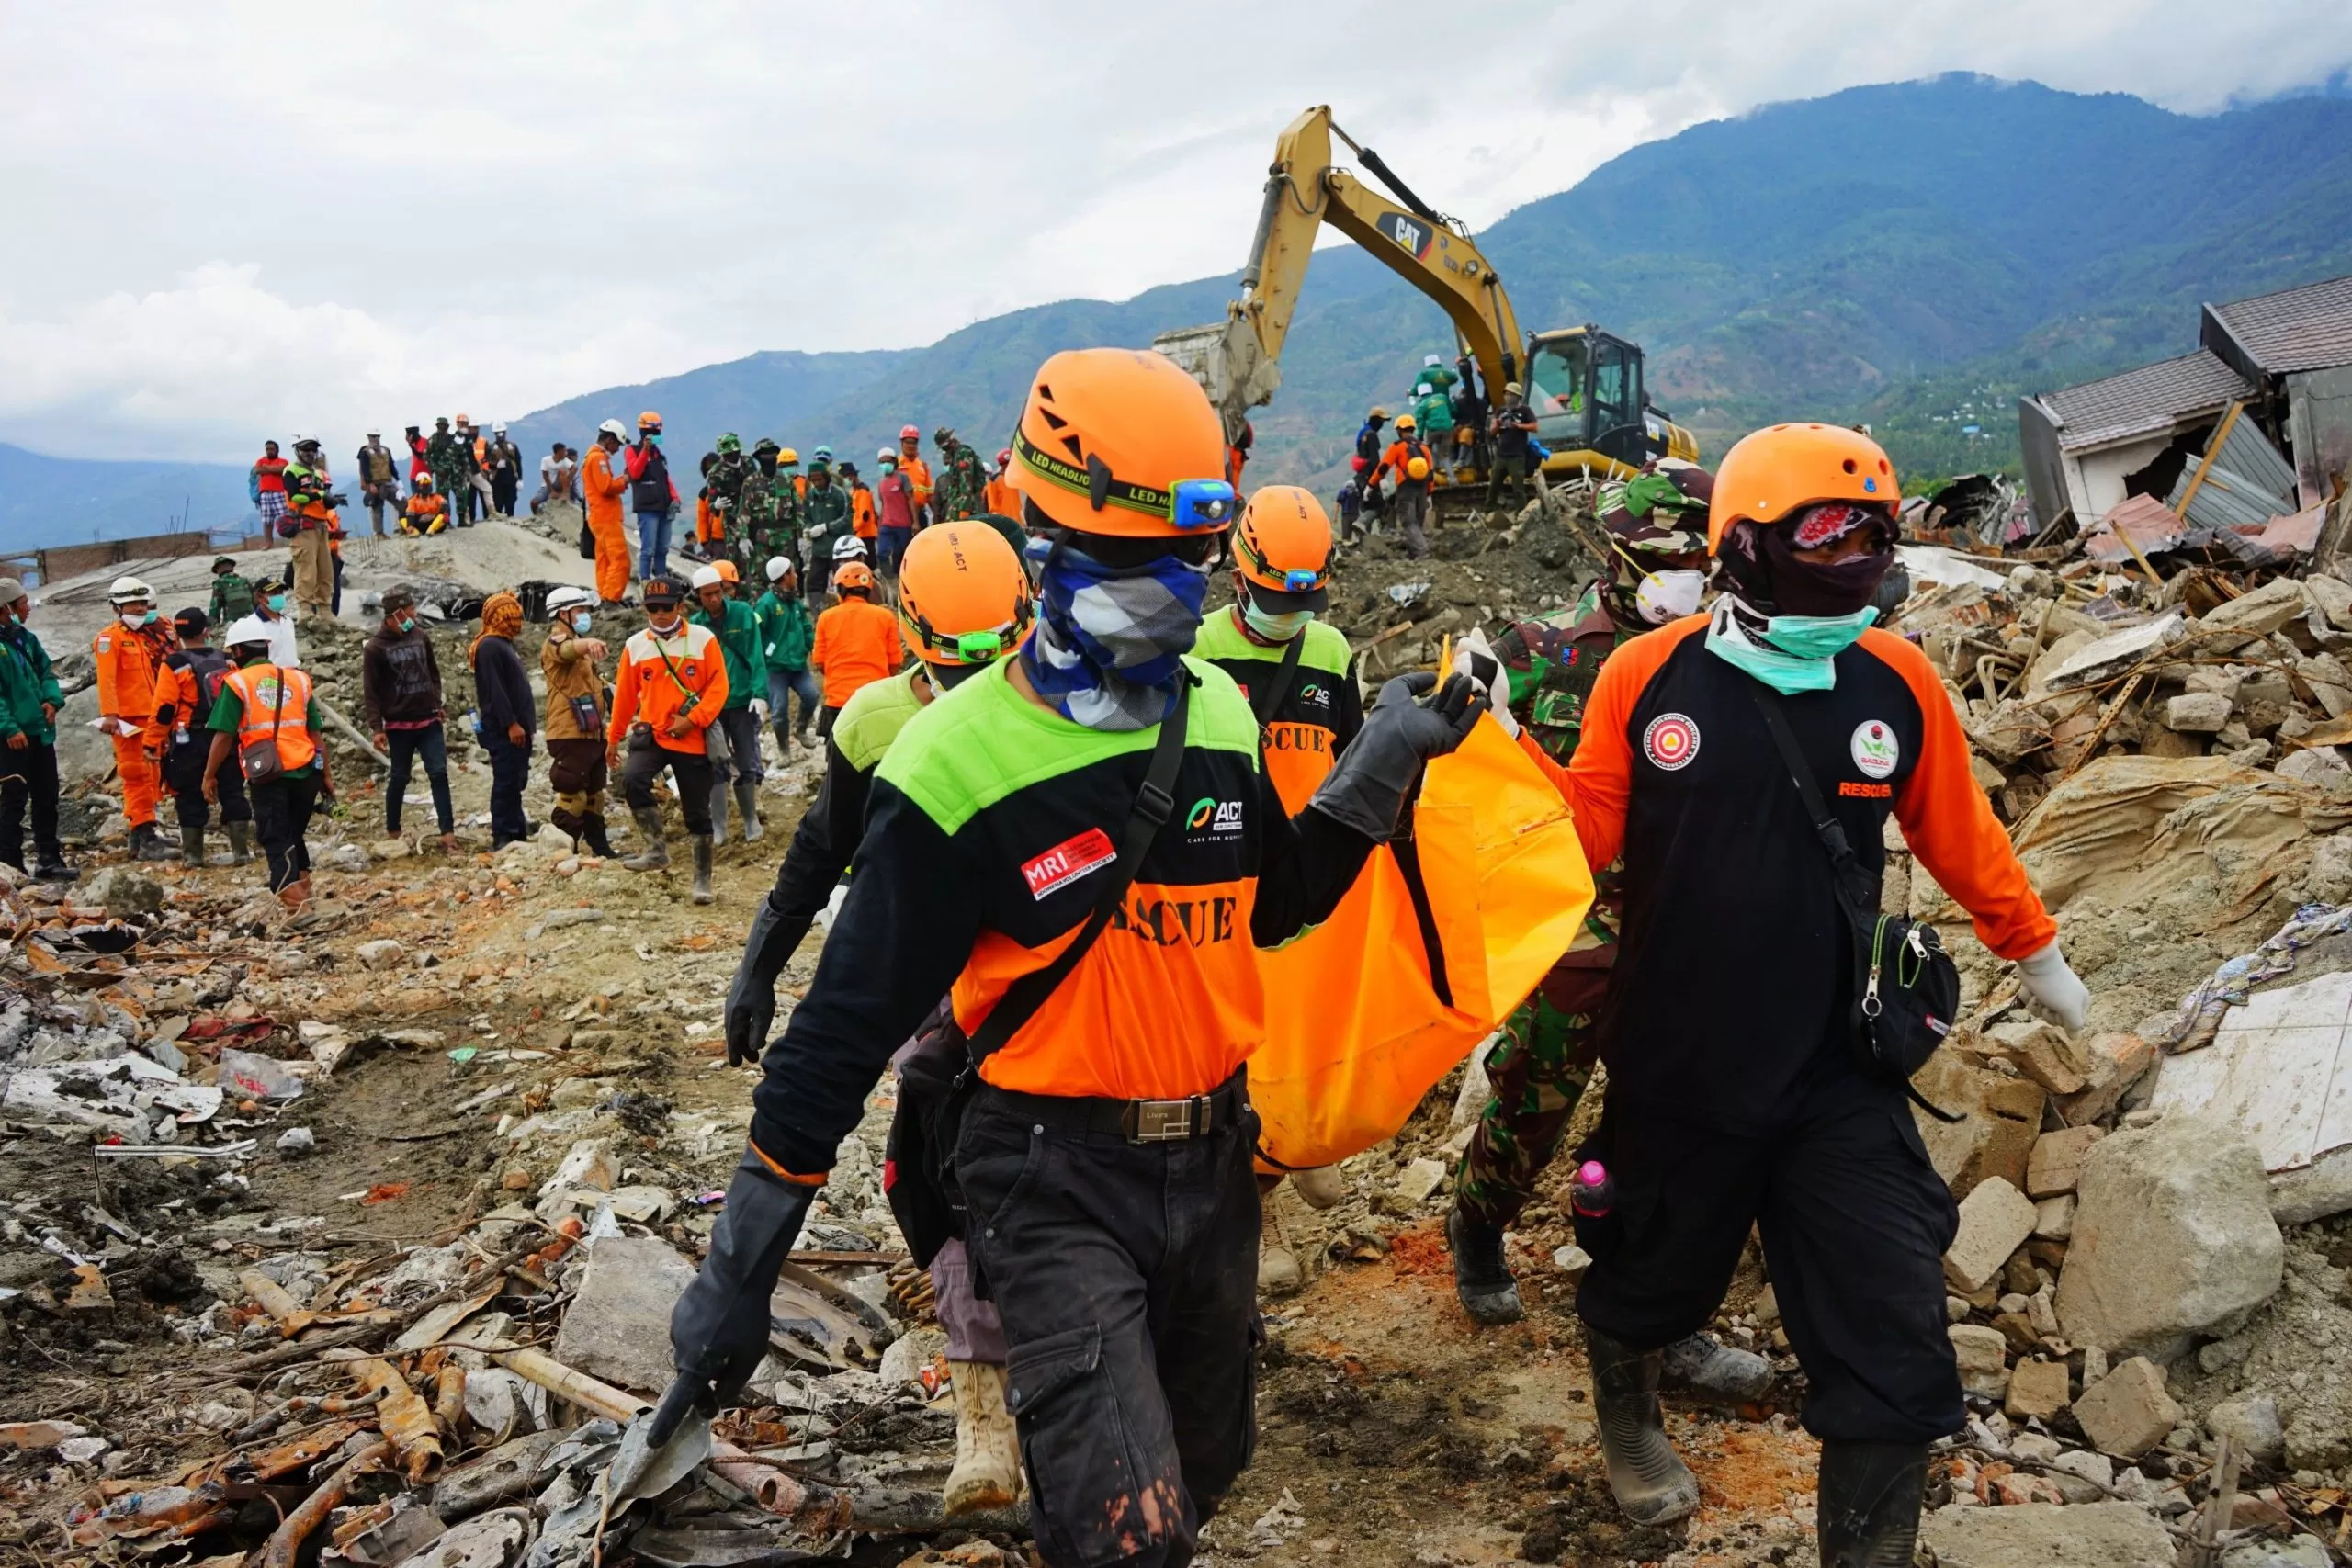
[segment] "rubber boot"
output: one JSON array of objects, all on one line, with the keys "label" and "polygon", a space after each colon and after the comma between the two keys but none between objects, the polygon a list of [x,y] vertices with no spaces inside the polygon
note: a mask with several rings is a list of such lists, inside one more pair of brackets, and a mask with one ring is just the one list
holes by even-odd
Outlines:
[{"label": "rubber boot", "polygon": [[714,845],[723,845],[726,841],[727,812],[729,796],[726,783],[722,780],[714,782],[710,789],[711,840]]},{"label": "rubber boot", "polygon": [[1913,1568],[1927,1472],[1928,1450],[1920,1445],[1830,1439],[1823,1442],[1819,1467],[1817,1511],[1820,1560],[1823,1568]]},{"label": "rubber boot", "polygon": [[616,852],[609,840],[605,818],[600,815],[583,818],[582,836],[591,853],[602,858],[609,859],[615,857]]},{"label": "rubber boot", "polygon": [[658,811],[650,808],[631,810],[642,844],[639,853],[622,859],[623,868],[637,872],[666,870],[670,863]]},{"label": "rubber boot", "polygon": [[66,863],[60,855],[43,855],[37,863],[31,873],[34,879],[45,883],[71,883],[78,880],[79,869]]},{"label": "rubber boot", "polygon": [[1458,1201],[1449,1213],[1446,1228],[1458,1294],[1467,1314],[1477,1323],[1492,1325],[1517,1322],[1524,1315],[1515,1281],[1503,1254],[1503,1230],[1470,1214]]},{"label": "rubber boot", "polygon": [[693,840],[694,879],[691,893],[691,901],[697,905],[708,905],[714,902],[715,897],[711,884],[714,847],[714,838],[710,835],[695,835]]},{"label": "rubber boot", "polygon": [[950,1365],[956,1412],[956,1454],[944,1490],[943,1511],[947,1517],[1012,1507],[1021,1489],[1022,1470],[1016,1427],[1006,1407],[1006,1371],[1002,1366],[991,1362],[951,1361]]},{"label": "rubber boot", "polygon": [[131,829],[129,846],[133,859],[140,862],[157,863],[178,859],[180,853],[165,842],[153,823],[137,825]]},{"label": "rubber boot", "polygon": [[248,864],[253,857],[250,821],[228,822],[225,827],[231,852],[231,864],[235,865]]},{"label": "rubber boot", "polygon": [[206,829],[201,827],[182,825],[180,829],[180,858],[184,864],[191,868],[201,867],[205,864],[205,848]]},{"label": "rubber boot", "polygon": [[733,785],[734,797],[742,821],[741,840],[748,844],[763,839],[764,832],[759,818],[756,780],[740,779]]},{"label": "rubber boot", "polygon": [[1700,1500],[1697,1483],[1665,1435],[1657,1391],[1663,1359],[1661,1352],[1638,1353],[1587,1324],[1583,1329],[1595,1392],[1595,1416],[1611,1491],[1622,1510],[1637,1525],[1659,1525],[1680,1519],[1694,1511]]},{"label": "rubber boot", "polygon": [[1708,1335],[1701,1332],[1671,1344],[1663,1350],[1663,1385],[1722,1401],[1736,1403],[1761,1401],[1770,1392],[1774,1379],[1770,1362],[1764,1357],[1724,1345]]}]

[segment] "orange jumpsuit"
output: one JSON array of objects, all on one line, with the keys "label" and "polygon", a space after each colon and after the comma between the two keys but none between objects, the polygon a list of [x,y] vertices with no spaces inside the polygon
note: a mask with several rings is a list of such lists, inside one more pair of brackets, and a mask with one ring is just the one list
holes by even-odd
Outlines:
[{"label": "orange jumpsuit", "polygon": [[119,619],[102,627],[92,644],[102,716],[127,721],[138,727],[136,734],[111,736],[123,792],[125,816],[131,827],[153,826],[156,821],[161,785],[160,754],[166,736],[155,722],[155,671],[165,649],[162,639],[127,626]]},{"label": "orange jumpsuit", "polygon": [[1018,522],[1023,520],[1023,502],[1020,491],[1007,477],[1001,475],[987,481],[984,492],[984,506],[989,513]]},{"label": "orange jumpsuit", "polygon": [[587,524],[594,540],[596,586],[600,600],[614,604],[626,596],[631,571],[631,557],[623,525],[624,499],[629,484],[625,468],[616,473],[609,455],[601,445],[593,444],[586,449],[581,467],[582,494],[585,499]]}]

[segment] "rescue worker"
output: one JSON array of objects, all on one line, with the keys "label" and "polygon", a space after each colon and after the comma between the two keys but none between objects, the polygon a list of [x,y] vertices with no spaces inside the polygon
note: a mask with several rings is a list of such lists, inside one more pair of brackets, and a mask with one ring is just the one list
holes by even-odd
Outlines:
[{"label": "rescue worker", "polygon": [[768,537],[759,545],[760,559],[777,555],[790,555],[797,570],[800,565],[806,478],[800,471],[800,460],[797,448],[780,447],[776,456],[774,491],[776,516]]},{"label": "rescue worker", "polygon": [[1361,464],[1360,472],[1367,477],[1363,491],[1363,506],[1367,517],[1364,529],[1368,532],[1378,524],[1385,510],[1385,500],[1376,483],[1369,479],[1374,466],[1381,461],[1384,450],[1381,436],[1389,416],[1385,407],[1374,404],[1356,434],[1354,455]]},{"label": "rescue worker", "polygon": [[897,468],[897,451],[884,447],[877,455],[878,475],[876,486],[876,561],[882,572],[896,577],[899,561],[916,533],[917,516],[913,479]]},{"label": "rescue worker", "polygon": [[908,423],[900,429],[899,468],[909,476],[915,485],[918,527],[925,525],[937,516],[933,508],[934,486],[932,469],[920,455],[920,434],[915,424]]},{"label": "rescue worker", "polygon": [[853,558],[834,569],[832,592],[837,602],[817,617],[809,659],[811,671],[822,680],[822,708],[816,733],[826,738],[851,696],[865,685],[884,679],[900,669],[905,656],[893,613],[875,602],[875,577],[869,565]]},{"label": "rescue worker", "polygon": [[974,516],[983,509],[987,473],[978,453],[957,437],[952,428],[941,426],[933,436],[941,459],[936,484],[933,521],[954,521]]},{"label": "rescue worker", "polygon": [[1415,414],[1421,437],[1430,448],[1432,464],[1451,479],[1455,464],[1454,421],[1453,393],[1457,378],[1454,372],[1445,367],[1439,354],[1427,355],[1417,380]]},{"label": "rescue worker", "polygon": [[456,852],[454,808],[447,773],[444,688],[434,649],[415,610],[415,593],[405,585],[396,585],[382,595],[382,622],[363,647],[363,716],[376,748],[390,759],[383,795],[386,837],[400,839],[405,795],[413,764],[420,761],[425,773],[443,852]]},{"label": "rescue worker", "polygon": [[806,591],[812,599],[825,583],[836,542],[842,537],[855,537],[847,490],[835,481],[830,448],[820,446],[812,451],[806,491],[801,498],[802,542],[808,570]]},{"label": "rescue worker", "polygon": [[208,723],[212,735],[203,784],[207,802],[220,803],[225,769],[246,769],[254,748],[266,746],[274,752],[275,767],[264,777],[244,776],[251,801],[254,831],[265,854],[271,891],[289,908],[300,908],[311,900],[311,866],[305,834],[308,823],[319,802],[334,798],[327,750],[319,740],[321,716],[309,674],[270,662],[271,629],[257,617],[249,617],[231,626],[223,640],[238,668],[225,676]]},{"label": "rescue worker", "polygon": [[1532,446],[1538,427],[1537,415],[1525,402],[1521,384],[1513,380],[1503,387],[1503,402],[1493,412],[1491,438],[1492,458],[1487,498],[1489,508],[1498,505],[1505,484],[1510,485],[1515,509],[1520,503],[1520,480],[1530,480],[1535,497],[1540,500],[1548,496],[1548,485]]},{"label": "rescue worker", "polygon": [[740,436],[732,432],[722,433],[715,445],[716,459],[705,474],[705,488],[717,527],[705,543],[707,558],[715,559],[721,554],[732,553],[730,546],[742,528],[737,513],[741,506],[743,485],[755,468],[745,456]]},{"label": "rescue worker", "polygon": [[[59,774],[55,751],[56,716],[64,699],[44,645],[25,625],[31,605],[20,580],[0,577],[0,743],[6,754],[0,758],[0,860],[42,882],[74,882],[79,872],[64,862],[58,828]],[[30,863],[24,857],[24,830],[28,814],[35,853]]]},{"label": "rescue worker", "polygon": [[1012,453],[1008,447],[998,454],[995,462],[995,471],[989,479],[984,491],[983,506],[985,513],[1017,522],[1021,515],[1021,497],[1011,473]]},{"label": "rescue worker", "polygon": [[724,708],[729,692],[724,653],[709,628],[691,623],[680,614],[681,588],[674,579],[657,575],[643,587],[648,625],[625,641],[619,659],[616,687],[606,734],[607,765],[621,767],[623,790],[643,847],[620,863],[631,871],[666,870],[670,862],[652,785],[664,767],[670,770],[691,844],[694,864],[692,900],[700,906],[712,903],[711,769],[705,733]]},{"label": "rescue worker", "polygon": [[285,470],[289,518],[296,528],[290,553],[295,601],[307,611],[332,615],[335,592],[334,537],[340,527],[335,509],[345,499],[333,491],[321,459],[320,444],[316,437],[299,435],[293,439],[294,459]]},{"label": "rescue worker", "polygon": [[639,537],[639,575],[644,582],[667,574],[672,524],[680,508],[680,498],[662,448],[663,425],[658,412],[647,410],[639,416],[637,442],[628,448],[626,461],[630,491],[630,506],[636,516]]},{"label": "rescue worker", "polygon": [[549,758],[548,782],[554,799],[548,820],[572,837],[575,853],[584,845],[590,853],[608,859],[616,854],[607,834],[605,807],[608,774],[603,709],[606,683],[600,665],[608,651],[605,642],[592,636],[595,611],[594,595],[585,589],[564,587],[550,592],[547,603],[550,625],[539,656],[547,697],[542,728]]},{"label": "rescue worker", "polygon": [[427,474],[415,480],[399,529],[404,536],[413,537],[435,536],[448,527],[448,500],[438,491],[431,475]]},{"label": "rescue worker", "polygon": [[[183,864],[192,868],[206,865],[205,840],[213,807],[204,789],[211,740],[209,720],[223,682],[233,667],[226,651],[208,645],[209,619],[203,610],[191,606],[175,613],[174,620],[178,646],[164,658],[156,680],[155,728],[167,739],[163,778],[174,795]],[[231,864],[250,863],[252,812],[240,772],[233,771],[218,787],[220,814],[231,847]]]},{"label": "rescue worker", "polygon": [[613,466],[628,437],[618,419],[607,419],[600,424],[597,437],[588,449],[582,465],[582,490],[586,513],[586,524],[594,542],[597,597],[605,608],[618,608],[625,600],[630,577],[630,555],[624,527],[624,499],[630,487],[625,467],[617,470]]},{"label": "rescue worker", "polygon": [[[1935,669],[1914,645],[1871,627],[1871,599],[1893,558],[1897,476],[1870,437],[1830,424],[1779,424],[1735,445],[1716,474],[1708,537],[1722,592],[1710,614],[1683,617],[1620,649],[1600,670],[1567,769],[1525,735],[1520,742],[1569,799],[1589,864],[1623,860],[1624,922],[1600,1043],[1610,1083],[1601,1125],[1577,1158],[1602,1161],[1615,1183],[1610,1226],[1578,1292],[1610,1485],[1629,1517],[1654,1524],[1688,1515],[1699,1494],[1658,1420],[1660,1349],[1703,1323],[1722,1296],[1752,1225],[1759,1231],[1788,1336],[1810,1382],[1804,1424],[1820,1439],[1820,1560],[1848,1568],[1910,1562],[1930,1441],[1961,1427],[1964,1413],[1945,1315],[1941,1258],[1958,1228],[1956,1204],[1928,1160],[1899,1081],[1864,1060],[1853,1032],[1856,931],[1839,905],[1832,861],[1774,736],[1776,720],[1804,763],[1875,906],[1883,830],[1891,814],[1922,865],[1973,917],[1979,939],[2018,967],[2028,1006],[2069,1030],[2083,1025],[2089,995],[2060,955],[2053,926],[1971,773],[1967,740]],[[1691,984],[1692,933],[1708,942],[1709,983]]]},{"label": "rescue worker", "polygon": [[745,573],[752,570],[773,552],[770,547],[777,515],[775,498],[777,446],[763,437],[755,446],[745,471],[725,536],[725,554]]},{"label": "rescue worker", "polygon": [[711,833],[714,845],[725,843],[729,786],[742,821],[741,839],[748,844],[764,836],[758,811],[757,790],[763,774],[760,747],[762,728],[768,714],[766,671],[757,615],[734,592],[740,579],[731,561],[722,561],[697,569],[691,584],[698,604],[693,620],[715,633],[727,668],[728,695],[714,727],[721,730],[729,760],[713,763],[710,791]]},{"label": "rescue worker", "polygon": [[1396,418],[1396,439],[1373,467],[1367,481],[1368,490],[1376,493],[1383,472],[1393,470],[1396,478],[1393,497],[1399,528],[1412,559],[1425,559],[1430,552],[1423,527],[1430,514],[1429,501],[1435,469],[1429,446],[1419,437],[1417,418],[1408,412]]},{"label": "rescue worker", "polygon": [[153,606],[153,591],[141,580],[125,575],[110,583],[108,597],[117,617],[101,627],[92,641],[102,728],[112,740],[132,858],[146,863],[175,858],[156,828],[163,732],[154,725],[156,672],[173,644]]},{"label": "rescue worker", "polygon": [[848,490],[851,510],[851,535],[858,541],[863,556],[870,563],[876,559],[878,545],[878,517],[873,490],[865,483],[854,464],[844,462],[840,465],[842,480]]},{"label": "rescue worker", "polygon": [[207,611],[209,623],[224,626],[254,612],[257,598],[254,585],[236,571],[236,562],[232,557],[220,556],[211,563],[212,583]]},{"label": "rescue worker", "polygon": [[[706,1407],[732,1401],[767,1351],[769,1292],[811,1201],[888,1057],[952,986],[954,1026],[987,1041],[956,1141],[952,1178],[970,1218],[964,1239],[987,1280],[1008,1340],[1008,1396],[1028,1463],[1035,1547],[1050,1567],[1182,1564],[1250,1454],[1258,1207],[1243,1065],[1261,1030],[1254,944],[1278,944],[1328,914],[1396,820],[1425,760],[1456,746],[1479,710],[1461,680],[1425,706],[1426,673],[1393,682],[1312,806],[1294,821],[1259,771],[1255,724],[1229,677],[1190,660],[1215,536],[1232,523],[1219,421],[1197,384],[1160,355],[1108,348],[1055,355],[1030,381],[1015,446],[1031,524],[1054,538],[1028,642],[911,716],[875,773],[855,874],[807,996],[767,1053],[748,1146],[702,1269],[672,1314],[673,1352],[684,1387]],[[1144,794],[1166,719],[1182,723],[1160,769],[1176,785]],[[1153,801],[1198,803],[1155,829]],[[1113,831],[1149,851],[1122,865]]]},{"label": "rescue worker", "polygon": [[485,454],[484,468],[491,490],[491,502],[496,515],[513,518],[523,471],[523,456],[518,446],[509,439],[505,423],[492,424],[492,436]]},{"label": "rescue worker", "polygon": [[380,432],[370,430],[363,446],[356,452],[355,468],[370,518],[375,537],[388,536],[384,517],[387,507],[391,508],[396,526],[401,514],[399,463],[392,450],[382,442]]},{"label": "rescue worker", "polygon": [[461,496],[469,492],[472,468],[470,443],[460,432],[452,432],[448,418],[436,418],[435,432],[426,441],[426,460],[435,486],[452,508],[452,523],[462,522]]},{"label": "rescue worker", "polygon": [[[781,756],[789,758],[795,735],[804,749],[813,744],[810,729],[820,704],[820,689],[808,667],[814,638],[814,621],[799,591],[793,559],[780,555],[768,560],[763,571],[770,586],[754,605],[754,615],[760,626],[764,666],[767,671],[767,703]],[[790,709],[793,697],[799,700],[799,715],[796,724]]]},{"label": "rescue worker", "polygon": [[[940,695],[1019,648],[1035,620],[1029,585],[1019,556],[991,529],[967,523],[926,529],[906,555],[897,611],[899,636],[916,657],[903,672],[863,686],[848,700],[826,741],[826,769],[816,800],[802,818],[772,889],[760,905],[726,1004],[726,1034],[729,1065],[755,1062],[766,1043],[777,978],[847,871],[863,833],[875,771],[910,719]],[[956,1458],[944,1489],[947,1515],[1012,1506],[1020,1489],[1021,1458],[1005,1400],[1005,1337],[992,1304],[977,1299],[963,1241],[950,1237],[929,1260],[938,1318],[946,1332],[957,1419]]]}]

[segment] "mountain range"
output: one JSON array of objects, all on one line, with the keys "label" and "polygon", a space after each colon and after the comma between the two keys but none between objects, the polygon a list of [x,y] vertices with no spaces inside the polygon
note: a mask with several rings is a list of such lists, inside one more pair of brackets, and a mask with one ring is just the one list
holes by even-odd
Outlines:
[{"label": "mountain range", "polygon": [[[1772,106],[1632,149],[1566,190],[1516,209],[1477,235],[1530,330],[1595,321],[1645,345],[1652,395],[1697,433],[1710,459],[1747,428],[1789,416],[1871,422],[1913,477],[2015,464],[2015,397],[2194,347],[2198,305],[2352,271],[2352,101],[2339,96],[2280,99],[2198,118],[2131,98],[1951,74]],[[990,457],[1005,443],[1030,371],[1057,348],[1105,344],[1145,346],[1159,332],[1220,319],[1235,276],[1168,284],[1123,301],[1064,300],[987,318],[923,348],[855,353],[766,352],[644,385],[600,389],[513,423],[529,458],[557,439],[584,442],[601,419],[662,411],[674,452],[700,454],[722,429],[867,458],[905,423],[955,426]],[[1316,253],[1283,357],[1283,389],[1260,416],[1250,479],[1335,482],[1365,406],[1401,399],[1425,352],[1453,353],[1451,328],[1438,309],[1363,251],[1344,245]],[[142,529],[161,526],[157,469],[207,465],[80,465],[44,479],[0,448],[0,541],[20,539],[33,512],[74,522],[44,531],[78,537],[143,508]],[[1401,174],[1442,208],[1445,175],[1390,149]],[[39,478],[46,502],[11,493]]]}]

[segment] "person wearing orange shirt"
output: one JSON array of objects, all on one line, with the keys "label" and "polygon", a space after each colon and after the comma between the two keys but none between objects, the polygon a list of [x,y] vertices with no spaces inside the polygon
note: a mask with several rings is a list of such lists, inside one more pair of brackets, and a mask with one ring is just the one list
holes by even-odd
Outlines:
[{"label": "person wearing orange shirt", "polygon": [[877,548],[878,511],[874,490],[864,480],[854,463],[844,462],[840,465],[841,475],[849,491],[852,533],[860,542],[865,555],[869,561],[875,558]]},{"label": "person wearing orange shirt", "polygon": [[920,456],[920,432],[913,423],[903,425],[899,434],[899,470],[913,480],[919,529],[936,518],[931,509],[933,489],[933,474],[928,465]]},{"label": "person wearing orange shirt", "polygon": [[157,830],[162,749],[167,733],[155,726],[155,672],[174,644],[153,607],[153,591],[140,579],[125,576],[110,584],[109,600],[118,616],[100,629],[92,643],[102,725],[112,739],[133,857],[142,862],[176,859]]},{"label": "person wearing orange shirt", "polygon": [[1007,518],[1018,523],[1023,517],[1021,492],[1011,478],[1012,453],[1009,447],[997,454],[994,475],[987,481],[984,491],[984,508],[988,513]]},{"label": "person wearing orange shirt", "polygon": [[1386,448],[1366,480],[1367,491],[1376,487],[1383,473],[1393,470],[1396,480],[1391,501],[1411,558],[1427,558],[1430,550],[1424,533],[1435,461],[1428,446],[1419,439],[1414,415],[1399,414],[1395,424],[1396,439]]},{"label": "person wearing orange shirt", "polygon": [[859,688],[895,673],[904,663],[905,652],[893,613],[874,602],[875,573],[865,561],[852,559],[835,569],[831,587],[837,602],[818,616],[809,668],[822,682],[822,709],[817,725],[820,738],[829,736],[841,709]]},{"label": "person wearing orange shirt", "polygon": [[630,578],[631,557],[624,528],[624,500],[630,487],[626,469],[614,468],[614,459],[619,455],[628,437],[619,420],[608,419],[600,425],[597,438],[587,450],[581,469],[587,526],[593,540],[597,594],[603,607],[617,608],[625,598]]},{"label": "person wearing orange shirt", "polygon": [[723,651],[715,634],[681,615],[683,590],[675,579],[658,575],[643,586],[647,626],[622,645],[607,737],[607,765],[620,769],[623,793],[645,847],[620,863],[631,871],[665,870],[670,862],[652,785],[664,768],[670,770],[692,845],[695,865],[693,902],[710,904],[713,848],[710,800],[713,773],[705,732],[720,716],[729,690]]}]

